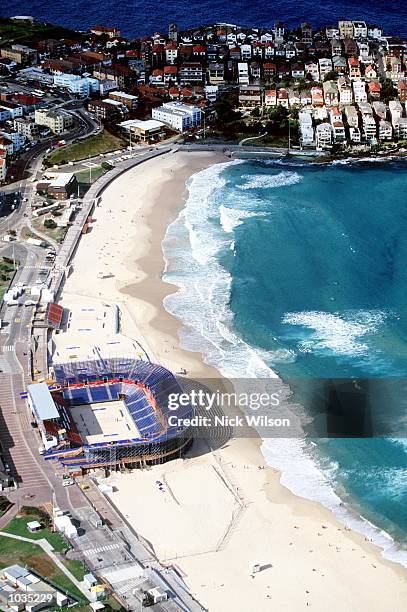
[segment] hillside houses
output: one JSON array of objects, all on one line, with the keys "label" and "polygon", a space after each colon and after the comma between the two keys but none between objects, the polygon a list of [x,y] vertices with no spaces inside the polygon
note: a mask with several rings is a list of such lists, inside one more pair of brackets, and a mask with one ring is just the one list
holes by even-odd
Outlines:
[{"label": "hillside houses", "polygon": [[[173,23],[166,32],[160,32],[134,40],[123,39],[116,29],[96,26],[73,41],[39,41],[34,48],[0,46],[0,57],[13,63],[15,73],[31,70],[37,80],[75,99],[84,99],[88,111],[103,123],[120,125],[125,120],[149,120],[153,117],[175,131],[198,131],[200,124],[196,117],[208,118],[207,129],[217,114],[216,106],[223,97],[232,100],[239,117],[248,125],[255,110],[264,120],[273,107],[283,107],[297,123],[300,146],[321,148],[365,145],[404,140],[407,129],[407,44],[399,39],[387,37],[379,26],[360,20],[344,20],[316,30],[306,21],[291,31],[280,20],[267,30],[220,23],[179,32]],[[14,122],[14,133],[33,141],[38,137],[29,115],[35,112],[36,104],[24,106],[15,100],[0,100],[0,132],[6,120]],[[186,109],[165,106],[173,101],[190,107],[194,120],[189,121]]]}]

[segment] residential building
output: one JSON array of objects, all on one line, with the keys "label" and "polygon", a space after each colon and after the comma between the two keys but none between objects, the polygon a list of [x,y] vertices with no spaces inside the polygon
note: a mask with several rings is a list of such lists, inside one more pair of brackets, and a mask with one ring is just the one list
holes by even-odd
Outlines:
[{"label": "residential building", "polygon": [[275,78],[276,74],[276,65],[272,62],[265,62],[263,65],[263,70],[264,80],[269,83],[270,82]]},{"label": "residential building", "polygon": [[0,158],[0,183],[4,183],[6,179],[7,172],[7,168],[6,159],[2,158]]},{"label": "residential building", "polygon": [[2,111],[8,114],[7,120],[11,119],[12,120],[23,116],[23,107],[19,104],[6,100],[2,100],[0,104],[0,112]]},{"label": "residential building", "polygon": [[374,101],[372,104],[373,110],[375,114],[379,120],[381,119],[386,120],[387,116],[388,108],[385,103],[384,103],[380,101]]},{"label": "residential building", "polygon": [[178,48],[176,43],[174,42],[169,42],[165,47],[165,55],[166,63],[171,64],[175,64],[177,60],[178,56]]},{"label": "residential building", "polygon": [[24,135],[17,132],[16,131],[8,130],[9,131],[4,131],[0,132],[0,136],[5,138],[11,141],[13,146],[13,154],[17,153],[24,145],[26,141],[26,139]]},{"label": "residential building", "polygon": [[268,107],[273,107],[277,105],[277,92],[274,88],[273,90],[266,90],[265,93],[265,106]]},{"label": "residential building", "polygon": [[304,63],[304,66],[305,74],[310,76],[314,81],[319,81],[320,79],[319,64],[313,60],[309,60]]},{"label": "residential building", "polygon": [[100,87],[99,91],[101,96],[105,96],[109,94],[109,92],[113,91],[117,89],[118,89],[118,84],[116,80],[115,80],[104,79],[99,81],[99,87]]},{"label": "residential building", "polygon": [[377,126],[375,118],[371,115],[364,115],[362,118],[362,124],[364,137],[368,140],[376,139],[377,135]]},{"label": "residential building", "polygon": [[357,103],[366,102],[367,100],[367,96],[366,87],[364,82],[359,80],[355,80],[352,85],[353,85],[354,100],[356,104]]},{"label": "residential building", "polygon": [[285,33],[285,28],[283,23],[279,21],[278,21],[276,22],[275,22],[273,30],[272,29],[274,36],[274,40],[278,43],[279,43],[283,42]]},{"label": "residential building", "polygon": [[333,38],[330,42],[331,46],[331,50],[332,56],[338,55],[339,56],[341,55],[342,51],[342,44],[340,40]]},{"label": "residential building", "polygon": [[98,79],[90,77],[82,77],[79,75],[67,73],[62,73],[54,75],[54,84],[59,87],[66,89],[71,93],[78,95],[80,97],[89,97],[93,93],[98,93],[100,89],[100,83]]},{"label": "residential building", "polygon": [[368,84],[368,90],[369,96],[373,99],[380,99],[381,95],[381,86],[380,82],[376,81],[370,81]]},{"label": "residential building", "polygon": [[322,106],[324,105],[324,101],[323,90],[321,87],[312,87],[311,90],[312,105],[315,106]]},{"label": "residential building", "polygon": [[238,80],[240,85],[245,85],[249,84],[249,73],[248,64],[245,62],[238,62]]},{"label": "residential building", "polygon": [[177,131],[182,132],[200,125],[202,120],[202,110],[198,107],[188,105],[175,101],[166,103],[159,107],[152,109],[152,118],[162,122]]},{"label": "residential building", "polygon": [[35,112],[35,122],[37,125],[44,126],[48,127],[53,133],[58,134],[62,133],[68,130],[73,124],[73,119],[71,115],[65,112],[56,110],[42,109],[37,109]]},{"label": "residential building", "polygon": [[251,59],[252,55],[252,48],[250,44],[242,44],[240,47],[240,52],[241,58],[243,61],[247,61]]},{"label": "residential building", "polygon": [[350,127],[349,130],[349,135],[351,143],[355,144],[359,144],[361,141],[361,133],[359,128],[357,127]]},{"label": "residential building", "polygon": [[208,80],[211,85],[217,85],[224,84],[225,80],[225,67],[223,63],[213,62],[208,64]]},{"label": "residential building", "polygon": [[398,95],[400,102],[407,102],[407,81],[405,80],[399,80],[398,83]]},{"label": "residential building", "polygon": [[24,64],[26,65],[37,64],[37,51],[24,45],[14,44],[9,47],[1,47],[0,52],[1,57],[12,60],[17,64]]},{"label": "residential building", "polygon": [[351,21],[339,21],[338,23],[338,27],[341,39],[350,38],[354,37],[353,36],[354,32],[353,22]]},{"label": "residential building", "polygon": [[333,135],[333,130],[332,126],[328,123],[322,123],[316,126],[316,143],[317,149],[324,149],[332,147]]},{"label": "residential building", "polygon": [[355,107],[350,105],[344,107],[344,112],[348,126],[350,127],[357,128],[359,127],[359,115]]},{"label": "residential building", "polygon": [[403,109],[401,103],[397,100],[391,100],[388,104],[391,121],[394,131],[396,137],[400,136],[399,135],[399,127],[400,123],[403,113]]},{"label": "residential building", "polygon": [[360,63],[358,59],[355,57],[349,57],[348,62],[349,75],[351,80],[359,80],[361,77]]},{"label": "residential building", "polygon": [[181,85],[186,85],[203,84],[204,80],[204,73],[203,68],[201,64],[197,62],[188,62],[181,65],[179,69],[179,77]]},{"label": "residential building", "polygon": [[31,141],[38,140],[39,136],[39,126],[34,122],[28,119],[22,118],[18,118],[14,120],[13,126],[15,131],[24,136],[27,140]]},{"label": "residential building", "polygon": [[291,66],[291,73],[293,78],[296,79],[300,79],[304,78],[305,75],[304,66],[302,63],[298,62],[294,62]]},{"label": "residential building", "polygon": [[338,87],[335,81],[327,81],[323,83],[323,87],[324,99],[326,105],[335,105],[339,104],[339,96]]},{"label": "residential building", "polygon": [[407,138],[407,118],[402,116],[399,120],[398,133],[398,138],[401,140],[406,140]]},{"label": "residential building", "polygon": [[344,125],[342,121],[335,121],[331,123],[333,131],[333,139],[335,144],[337,144],[341,145],[346,142],[346,136],[345,129]]},{"label": "residential building", "polygon": [[105,100],[90,100],[88,104],[88,111],[94,115],[99,119],[103,121],[113,121],[113,120],[123,116],[129,110],[120,103],[114,100],[107,99]]},{"label": "residential building", "polygon": [[330,58],[321,58],[318,60],[319,66],[319,71],[321,80],[323,80],[325,76],[333,70],[333,66],[332,61]]},{"label": "residential building", "polygon": [[393,137],[393,131],[391,123],[383,119],[382,118],[379,122],[379,140],[383,141],[384,140],[390,141]]},{"label": "residential building", "polygon": [[129,111],[136,110],[138,103],[138,96],[132,95],[122,91],[115,91],[110,93],[109,94],[109,99],[114,100],[118,102],[124,106],[128,108]]},{"label": "residential building", "polygon": [[378,74],[376,68],[371,64],[370,64],[366,66],[365,71],[365,78],[368,79],[377,79]]},{"label": "residential building", "polygon": [[339,95],[339,104],[352,104],[353,100],[353,93],[352,88],[350,82],[347,77],[342,76],[338,78],[337,84]]},{"label": "residential building", "polygon": [[263,105],[263,90],[261,86],[256,84],[249,84],[247,85],[241,85],[239,88],[239,106],[242,108],[250,108]]},{"label": "residential building", "polygon": [[311,113],[303,111],[299,113],[299,121],[300,137],[302,146],[313,146],[315,143],[315,135]]},{"label": "residential building", "polygon": [[279,88],[277,91],[277,105],[282,106],[288,109],[290,104],[289,101],[289,95],[288,91],[284,88]]},{"label": "residential building", "polygon": [[366,22],[362,21],[353,21],[353,34],[354,38],[367,38],[367,27]]},{"label": "residential building", "polygon": [[345,58],[345,57],[336,55],[332,59],[333,69],[337,74],[344,75],[347,71],[347,62]]}]

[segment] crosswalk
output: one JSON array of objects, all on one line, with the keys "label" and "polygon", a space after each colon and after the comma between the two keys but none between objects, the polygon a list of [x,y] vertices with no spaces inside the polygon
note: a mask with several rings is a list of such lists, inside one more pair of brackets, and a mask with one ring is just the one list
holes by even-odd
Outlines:
[{"label": "crosswalk", "polygon": [[91,554],[96,554],[113,550],[118,549],[122,547],[122,544],[117,542],[118,543],[114,543],[107,545],[102,546],[98,548],[88,549],[87,548],[86,553]]},{"label": "crosswalk", "polygon": [[15,346],[13,345],[3,345],[2,350],[3,348],[3,352],[15,352]]}]

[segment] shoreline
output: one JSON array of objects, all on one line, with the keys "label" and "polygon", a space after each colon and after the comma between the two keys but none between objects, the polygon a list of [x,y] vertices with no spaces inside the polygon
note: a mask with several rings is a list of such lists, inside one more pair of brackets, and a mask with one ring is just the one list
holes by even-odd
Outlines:
[{"label": "shoreline", "polygon": [[[222,156],[205,153],[171,153],[128,172],[107,188],[102,197],[102,209],[95,208],[96,225],[89,237],[82,238],[73,262],[74,271],[63,290],[62,300],[73,295],[118,302],[122,311],[122,332],[138,339],[149,354],[174,371],[184,366],[192,376],[221,377],[216,369],[202,363],[202,354],[180,349],[178,332],[183,323],[166,311],[163,305],[163,297],[177,291],[177,287],[161,280],[164,260],[161,244],[168,226],[182,208],[186,178],[203,168],[226,159]],[[378,546],[340,524],[332,512],[318,503],[296,496],[280,483],[281,473],[266,465],[260,449],[261,438],[231,440],[227,447],[216,451],[224,465],[228,465],[248,500],[245,512],[251,518],[243,521],[249,540],[267,539],[269,528],[274,533],[269,545],[276,571],[295,564],[301,589],[293,596],[297,607],[310,600],[315,609],[323,610],[326,605],[342,610],[344,599],[338,600],[338,575],[348,582],[362,570],[367,575],[360,578],[359,585],[349,584],[351,599],[345,599],[352,608],[370,605],[371,609],[385,611],[385,598],[392,596],[383,589],[383,600],[364,591],[364,582],[377,578],[378,566],[389,588],[407,594],[406,576],[402,567],[384,559]],[[186,580],[198,599],[215,611],[220,598],[229,596],[218,584],[210,595],[202,582],[208,563],[219,564],[213,557],[221,557],[219,571],[227,561],[233,563],[236,553],[232,536],[228,546],[222,551],[202,553],[203,557],[209,557],[205,563],[192,556],[187,560],[177,562],[188,576]],[[115,278],[95,281],[95,287],[89,288],[83,275],[88,267],[92,241],[95,245],[96,257],[107,258]],[[106,217],[106,201],[120,203],[120,197],[129,197],[139,178],[143,182],[144,192],[138,195],[140,204],[136,217],[124,209]],[[320,579],[312,588],[312,596],[307,596],[302,576],[308,565],[306,558],[315,550],[315,564],[328,564],[329,580]],[[179,465],[185,464],[185,471],[192,462],[205,471],[211,454],[204,450],[201,455],[169,463],[158,468],[170,475],[182,471]],[[123,216],[121,229],[131,230],[129,238],[137,242],[129,254],[116,232],[109,245],[107,233],[112,217],[116,220]],[[242,576],[249,596],[258,598],[252,587],[253,582],[265,588],[264,581],[272,580],[274,592],[276,576],[267,576],[268,570],[250,581],[246,561]],[[296,539],[296,525],[290,524],[295,517],[301,524],[303,542],[291,542],[300,557],[292,560],[289,539]],[[321,545],[323,539],[317,531],[328,527],[333,537],[328,548]],[[280,594],[273,592],[272,601],[284,601],[284,588]],[[143,474],[131,474],[132,482],[142,484]],[[283,573],[277,580],[290,589],[288,577]],[[112,499],[123,510],[124,500],[113,494]],[[157,214],[157,207],[165,202],[163,215]],[[235,579],[235,574],[242,571],[240,565],[229,579]],[[113,259],[110,250],[113,246],[118,251]],[[260,531],[254,535],[252,524]],[[314,582],[315,576],[303,577]],[[239,596],[236,601],[237,609],[240,601]]]}]

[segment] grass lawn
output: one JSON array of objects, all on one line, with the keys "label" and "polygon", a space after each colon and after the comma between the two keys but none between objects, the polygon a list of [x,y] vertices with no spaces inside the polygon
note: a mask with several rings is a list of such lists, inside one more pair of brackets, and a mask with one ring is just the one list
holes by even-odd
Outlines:
[{"label": "grass lawn", "polygon": [[105,170],[100,166],[95,166],[91,168],[91,174],[88,168],[75,173],[76,178],[78,182],[81,187],[88,186],[98,179],[106,170]]},{"label": "grass lawn", "polygon": [[5,293],[14,274],[14,269],[12,261],[7,258],[0,258],[0,305],[2,301]]},{"label": "grass lawn", "polygon": [[48,38],[52,38],[56,39],[78,37],[75,33],[63,27],[40,22],[30,23],[26,21],[15,21],[5,18],[0,18],[0,42],[2,46],[9,45],[13,43],[26,44],[30,45],[40,40]]},{"label": "grass lawn", "polygon": [[[29,567],[41,576],[48,579],[61,589],[70,593],[83,602],[84,602],[84,596],[59,569],[42,549],[34,543],[33,544],[0,536],[0,569],[13,564],[18,564]],[[6,529],[11,525],[9,524]]]},{"label": "grass lawn", "polygon": [[57,228],[48,228],[44,226],[44,221],[47,219],[54,219],[51,213],[41,216],[34,220],[33,221],[33,226],[36,230],[40,232],[59,243],[63,242],[65,235],[67,231],[67,228],[55,227]]},{"label": "grass lawn", "polygon": [[[58,533],[51,532],[48,528],[44,527],[39,531],[32,533],[27,530],[27,523],[34,520],[37,520],[35,516],[22,516],[13,518],[6,526],[3,530],[5,532],[29,538],[33,540],[46,539],[53,547],[56,552],[62,552],[68,548],[68,544],[62,536]],[[1,555],[1,548],[0,553]]]},{"label": "grass lawn", "polygon": [[50,155],[45,161],[48,166],[65,164],[71,161],[78,161],[123,148],[128,143],[104,130],[99,134],[90,137],[81,141],[57,150]]}]

